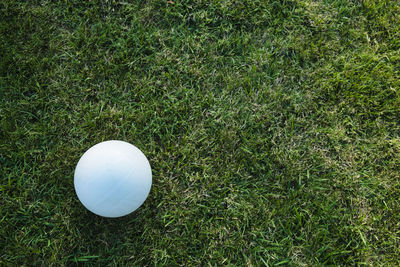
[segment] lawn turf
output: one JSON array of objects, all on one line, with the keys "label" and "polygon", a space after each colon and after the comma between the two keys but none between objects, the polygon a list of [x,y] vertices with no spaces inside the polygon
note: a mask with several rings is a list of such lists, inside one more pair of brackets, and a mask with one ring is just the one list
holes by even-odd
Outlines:
[{"label": "lawn turf", "polygon": [[[177,266],[220,265],[243,266],[285,266],[340,265],[399,266],[400,260],[400,2],[393,0],[289,0],[105,1],[24,1],[2,0],[0,7],[0,264],[16,266],[70,266],[86,264],[92,266]],[[73,184],[74,168],[81,155],[94,144],[108,139],[118,139],[134,143],[149,157],[153,172],[153,186],[148,199],[134,214],[118,219],[101,218],[84,209],[75,194]]]}]

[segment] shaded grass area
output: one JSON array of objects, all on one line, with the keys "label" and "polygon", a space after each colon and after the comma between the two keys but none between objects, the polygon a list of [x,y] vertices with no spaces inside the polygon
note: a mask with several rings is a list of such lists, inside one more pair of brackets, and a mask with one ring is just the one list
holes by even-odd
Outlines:
[{"label": "shaded grass area", "polygon": [[[79,265],[81,261],[91,265],[295,265],[399,265],[400,230],[400,123],[400,5],[398,1],[293,0],[289,1],[160,1],[45,2],[47,1],[1,1],[0,40],[0,176],[0,263],[16,265]],[[106,219],[93,215],[80,204],[73,189],[73,170],[80,156],[92,145],[107,139],[121,139],[135,144],[147,155],[152,166],[154,183],[148,199],[134,214],[118,219]]]}]

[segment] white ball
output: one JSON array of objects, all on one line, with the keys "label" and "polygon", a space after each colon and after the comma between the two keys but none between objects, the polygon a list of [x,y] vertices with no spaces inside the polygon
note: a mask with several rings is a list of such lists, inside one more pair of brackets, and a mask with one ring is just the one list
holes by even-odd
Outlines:
[{"label": "white ball", "polygon": [[149,162],[144,154],[136,147],[126,142],[121,141],[111,140],[97,144],[84,153],[80,159],[76,167],[74,177],[74,184],[76,193],[79,199],[86,208],[95,214],[106,217],[118,217],[126,215],[134,211],[143,204],[149,193],[152,182],[152,174]]}]

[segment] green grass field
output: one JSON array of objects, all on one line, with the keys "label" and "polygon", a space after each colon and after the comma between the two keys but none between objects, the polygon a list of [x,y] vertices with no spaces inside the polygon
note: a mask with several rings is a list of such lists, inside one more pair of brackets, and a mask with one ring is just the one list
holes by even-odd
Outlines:
[{"label": "green grass field", "polygon": [[[400,2],[396,0],[211,0],[65,1],[24,1],[2,0],[0,7],[0,265],[11,266],[197,266],[307,266],[336,265],[399,266],[400,261]],[[85,209],[76,197],[73,184],[73,171],[80,157],[91,145],[110,139],[119,139],[135,144],[148,156],[153,169],[153,187],[145,204],[133,214],[117,219],[108,219],[97,216]]]}]

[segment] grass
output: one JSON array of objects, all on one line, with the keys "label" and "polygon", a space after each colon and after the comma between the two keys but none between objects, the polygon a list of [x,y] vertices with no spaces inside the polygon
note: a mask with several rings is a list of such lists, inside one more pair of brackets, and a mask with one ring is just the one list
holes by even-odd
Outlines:
[{"label": "grass", "polygon": [[[309,0],[115,1],[5,1],[0,2],[0,214],[0,264],[14,266],[46,266],[183,265],[279,266],[344,265],[397,266],[400,262],[400,2],[388,0]],[[73,188],[73,170],[80,156],[92,145],[108,139],[125,140],[138,146],[149,158],[153,171],[153,187],[145,204],[133,214],[117,219],[106,219],[93,215],[79,203]]]}]

